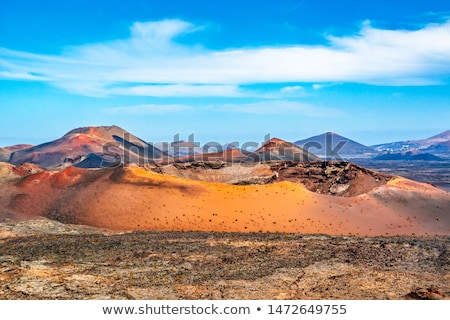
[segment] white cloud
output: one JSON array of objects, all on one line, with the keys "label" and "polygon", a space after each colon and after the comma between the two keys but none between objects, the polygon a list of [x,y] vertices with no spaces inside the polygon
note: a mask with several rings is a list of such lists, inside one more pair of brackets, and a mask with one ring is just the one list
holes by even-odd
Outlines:
[{"label": "white cloud", "polygon": [[174,85],[148,85],[140,86],[122,87],[112,88],[108,91],[114,94],[125,95],[150,96],[157,97],[170,97],[174,96],[193,97],[197,96],[210,97],[220,96],[235,97],[241,97],[246,95],[241,91],[238,86],[232,85],[194,85],[176,84]]},{"label": "white cloud", "polygon": [[[329,36],[327,46],[307,45],[214,51],[197,46],[180,45],[176,40],[180,35],[201,30],[188,22],[176,19],[151,22],[135,22],[130,29],[130,38],[66,48],[60,55],[41,55],[0,48],[0,75],[1,79],[45,81],[73,93],[97,96],[120,95],[173,96],[224,96],[228,97],[257,96],[265,93],[241,89],[241,85],[264,83],[308,82],[323,83],[349,82],[382,85],[429,85],[441,83],[450,75],[450,20],[441,24],[430,24],[418,30],[386,30],[374,28],[366,21],[357,35],[338,37]],[[281,97],[288,92],[293,93],[297,86],[288,87],[277,94]]]},{"label": "white cloud", "polygon": [[214,107],[216,109],[225,112],[232,112],[254,114],[274,114],[278,115],[282,114],[291,115],[301,115],[311,117],[337,117],[342,116],[342,111],[334,108],[325,108],[312,105],[307,103],[284,100],[264,100],[256,103],[238,104],[226,104]]},{"label": "white cloud", "polygon": [[320,84],[313,84],[312,87],[314,90],[320,90],[320,89],[324,88],[324,85]]},{"label": "white cloud", "polygon": [[4,72],[0,72],[0,80],[1,78],[6,79],[14,79],[25,80],[40,81],[44,81],[48,80],[46,78],[31,74],[27,73],[19,72],[21,73],[15,73],[7,71],[2,71]]},{"label": "white cloud", "polygon": [[160,105],[156,104],[142,104],[140,105],[130,106],[126,106],[107,108],[103,109],[103,112],[109,114],[126,114],[135,115],[154,114],[175,113],[185,111],[191,108],[185,105],[173,104]]},{"label": "white cloud", "polygon": [[280,92],[286,94],[301,94],[305,92],[305,91],[304,87],[296,85],[297,86],[287,86],[280,89]]},{"label": "white cloud", "polygon": [[289,115],[299,115],[309,117],[339,117],[344,114],[341,110],[333,108],[327,108],[315,106],[311,104],[286,100],[263,100],[253,103],[199,105],[171,104],[145,104],[130,106],[125,106],[106,108],[102,110],[105,114],[113,115],[118,114],[138,115],[174,113],[181,112],[187,112],[193,110],[204,109],[209,111],[254,114],[269,114],[278,115],[282,114]]},{"label": "white cloud", "polygon": [[161,20],[163,21],[147,22],[135,22],[130,29],[133,38],[143,38],[148,39],[152,41],[159,40],[164,42],[169,40],[182,33],[187,32],[194,29],[194,26],[190,23],[185,21],[179,20]]},{"label": "white cloud", "polygon": [[312,89],[316,90],[320,90],[325,88],[335,86],[341,84],[339,83],[322,83],[318,84],[314,84],[312,85]]}]

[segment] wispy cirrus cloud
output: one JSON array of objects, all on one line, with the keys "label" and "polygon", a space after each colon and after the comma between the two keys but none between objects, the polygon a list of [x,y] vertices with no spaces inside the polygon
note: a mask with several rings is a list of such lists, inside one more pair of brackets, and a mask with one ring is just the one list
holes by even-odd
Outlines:
[{"label": "wispy cirrus cloud", "polygon": [[289,95],[303,95],[305,92],[306,91],[304,87],[297,85],[293,86],[287,86],[280,89],[280,91],[282,94]]},{"label": "wispy cirrus cloud", "polygon": [[119,114],[139,115],[152,114],[161,114],[181,112],[191,109],[191,107],[186,105],[180,104],[139,104],[141,105],[125,106],[106,108],[102,110],[105,113],[110,115]]},{"label": "wispy cirrus cloud", "polygon": [[[289,46],[212,50],[196,45],[181,45],[176,38],[190,32],[199,32],[202,28],[185,21],[175,19],[149,22],[135,22],[130,29],[130,37],[126,39],[68,47],[59,55],[46,55],[21,52],[0,48],[0,79],[36,81],[42,81],[79,95],[96,96],[129,95],[165,97],[171,96],[186,97],[198,96],[247,97],[262,96],[266,93],[243,89],[244,85],[264,83],[344,83],[348,82],[390,86],[415,85],[419,86],[439,84],[448,80],[450,73],[450,20],[440,23],[429,24],[418,30],[392,30],[378,29],[365,22],[357,34],[339,37],[329,36],[327,45],[318,46],[301,44]],[[289,86],[279,95],[270,94],[265,97],[277,98],[287,93],[300,92],[299,88]]]},{"label": "wispy cirrus cloud", "polygon": [[314,90],[321,90],[330,87],[342,84],[342,83],[335,82],[333,83],[318,83],[312,84],[311,88]]},{"label": "wispy cirrus cloud", "polygon": [[302,102],[285,100],[265,100],[254,103],[226,104],[213,107],[217,110],[224,112],[255,114],[292,115],[299,115],[309,117],[338,117],[343,115],[343,111],[335,108],[328,108],[316,106],[312,104]]},{"label": "wispy cirrus cloud", "polygon": [[226,96],[227,97],[243,97],[249,95],[251,95],[235,85],[196,85],[175,84],[171,85],[141,85],[126,87],[113,87],[108,89],[109,93],[120,95],[152,96],[155,97],[171,97],[175,96],[190,97],[196,97],[200,96],[205,97]]},{"label": "wispy cirrus cloud", "polygon": [[144,104],[106,108],[102,109],[102,112],[109,115],[114,115],[118,114],[127,115],[163,114],[182,112],[187,112],[200,109],[207,110],[211,112],[228,112],[233,113],[277,115],[289,115],[311,117],[339,117],[344,115],[343,111],[335,108],[330,108],[320,107],[312,104],[301,102],[285,100],[262,100],[257,102],[251,103],[219,104],[200,105],[176,104]]}]

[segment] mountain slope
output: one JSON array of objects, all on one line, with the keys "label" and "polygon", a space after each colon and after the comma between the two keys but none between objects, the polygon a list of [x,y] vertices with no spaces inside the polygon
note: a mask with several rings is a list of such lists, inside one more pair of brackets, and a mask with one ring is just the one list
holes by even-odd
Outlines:
[{"label": "mountain slope", "polygon": [[178,158],[186,156],[199,154],[203,153],[203,148],[195,145],[195,144],[189,141],[176,141],[169,143],[165,142],[161,143],[155,143],[154,146],[159,149],[165,152],[174,158]]},{"label": "mountain slope", "polygon": [[424,153],[415,151],[404,151],[406,152],[396,153],[388,153],[377,156],[372,159],[375,160],[388,160],[409,161],[415,161],[419,160],[426,161],[442,161],[443,159],[429,153]]},{"label": "mountain slope", "polygon": [[8,146],[4,148],[4,149],[8,150],[12,152],[13,152],[24,149],[28,148],[33,147],[33,145],[27,144],[16,144],[18,145]]},{"label": "mountain slope", "polygon": [[235,148],[228,146],[225,150],[217,152],[198,154],[181,157],[179,160],[183,162],[200,161],[246,162],[251,162],[255,163],[259,162],[276,161],[282,160],[283,161],[308,162],[321,160],[318,157],[289,142],[276,138],[272,138],[253,152],[244,151],[238,148]]},{"label": "mountain slope", "polygon": [[11,157],[12,153],[20,150],[25,149],[32,147],[33,147],[33,145],[25,144],[19,144],[17,145],[9,146],[2,148],[0,148],[0,162],[9,162],[9,161]]},{"label": "mountain slope", "polygon": [[[170,161],[171,157],[167,156],[165,153],[117,126],[102,126],[100,127],[87,127],[74,129],[66,134],[61,138],[53,141],[23,149],[18,150],[12,153],[9,161],[13,164],[19,164],[27,162],[33,163],[48,168],[55,169],[59,169],[74,165],[78,165],[82,167],[91,167],[93,163],[92,157],[97,157],[98,167],[110,167],[122,163],[135,163],[144,164],[147,160],[148,162],[159,161]],[[89,164],[82,163],[89,160]]]},{"label": "mountain slope", "polygon": [[430,137],[426,139],[429,143],[437,143],[441,142],[450,141],[450,130],[446,130],[446,131],[440,133],[434,136]]},{"label": "mountain slope", "polygon": [[423,149],[424,152],[428,152],[436,154],[448,156],[450,157],[450,140],[448,141],[439,142],[435,144],[434,144],[427,148]]},{"label": "mountain slope", "polygon": [[327,159],[366,157],[372,156],[378,153],[374,148],[363,145],[348,138],[344,137],[332,132],[329,132],[294,142],[294,144],[303,148],[317,155]]},{"label": "mountain slope", "polygon": [[261,160],[268,161],[278,160],[289,161],[310,162],[314,161],[318,161],[321,159],[315,155],[296,145],[278,138],[272,138],[255,151],[254,153],[258,155]]},{"label": "mountain slope", "polygon": [[231,163],[247,161],[254,161],[248,157],[252,154],[250,153],[241,151],[240,149],[233,149],[231,150],[226,150],[217,152],[209,153],[201,153],[183,156],[180,157],[177,161],[184,162],[202,161],[209,162],[215,162],[213,161],[222,162],[227,162]]},{"label": "mountain slope", "polygon": [[4,148],[0,148],[0,162],[8,162],[11,156],[11,151]]},{"label": "mountain slope", "polygon": [[180,230],[242,232],[256,232],[260,231],[281,232],[321,233],[333,235],[395,235],[414,234],[419,235],[450,234],[450,194],[430,186],[401,178],[395,178],[378,187],[358,196],[348,198],[321,194],[310,191],[300,183],[285,181],[262,185],[248,185],[242,186],[191,180],[160,174],[136,167],[119,167],[111,169],[91,170],[72,167],[63,170],[39,172],[24,177],[16,176],[7,168],[5,173],[9,178],[0,184],[0,215],[25,219],[42,216],[62,222],[87,225],[115,230]]},{"label": "mountain slope", "polygon": [[371,146],[380,152],[387,152],[396,153],[415,149],[427,152],[446,157],[450,157],[450,129],[441,133],[425,139],[413,140],[400,141],[381,144]]}]

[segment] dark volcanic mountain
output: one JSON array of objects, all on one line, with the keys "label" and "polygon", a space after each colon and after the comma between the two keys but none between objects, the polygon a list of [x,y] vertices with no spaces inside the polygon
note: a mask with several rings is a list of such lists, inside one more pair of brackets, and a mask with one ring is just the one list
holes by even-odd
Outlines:
[{"label": "dark volcanic mountain", "polygon": [[439,134],[425,139],[400,141],[382,144],[371,146],[380,152],[384,152],[397,153],[401,152],[415,149],[420,150],[424,152],[432,153],[444,157],[450,157],[450,129]]},{"label": "dark volcanic mountain", "polygon": [[178,158],[190,155],[195,155],[203,153],[203,148],[195,145],[193,142],[187,141],[179,140],[181,141],[176,141],[169,143],[165,142],[155,143],[154,146],[159,149],[173,157]]},{"label": "dark volcanic mountain", "polygon": [[84,168],[95,168],[116,166],[121,163],[133,163],[144,164],[145,161],[152,162],[160,162],[171,161],[172,158],[159,149],[145,142],[121,128],[117,126],[102,126],[100,127],[87,127],[75,129],[69,132],[59,139],[47,143],[18,150],[12,153],[9,162],[16,165],[27,162],[36,164],[43,167],[53,169],[59,169],[74,165]]},{"label": "dark volcanic mountain", "polygon": [[442,161],[443,159],[429,153],[425,153],[410,151],[404,151],[406,152],[396,153],[389,153],[380,155],[373,158],[373,160],[389,160],[410,161],[415,161],[419,160],[426,161]]},{"label": "dark volcanic mountain", "polygon": [[358,158],[371,157],[379,153],[375,149],[361,144],[352,140],[332,132],[328,132],[323,134],[315,136],[302,140],[296,141],[294,144],[323,158],[329,159],[350,158]]},{"label": "dark volcanic mountain", "polygon": [[424,151],[442,155],[449,156],[450,156],[450,139],[449,141],[445,141],[437,143],[423,150]]}]

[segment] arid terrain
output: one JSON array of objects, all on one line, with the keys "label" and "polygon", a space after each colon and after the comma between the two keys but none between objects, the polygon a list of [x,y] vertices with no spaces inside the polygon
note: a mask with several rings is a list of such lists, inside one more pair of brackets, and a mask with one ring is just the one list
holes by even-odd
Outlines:
[{"label": "arid terrain", "polygon": [[40,218],[21,222],[5,222],[0,225],[0,299],[248,299],[448,299],[450,295],[450,240],[448,236],[434,237],[399,236],[395,237],[353,237],[281,233],[160,232],[142,232],[118,233],[64,224]]},{"label": "arid terrain", "polygon": [[183,155],[175,158],[117,127],[76,128],[57,140],[37,146],[21,145],[4,148],[2,153],[7,162],[0,162],[0,298],[5,299],[447,299],[450,294],[450,193],[431,184],[408,179],[387,170],[376,171],[344,160],[323,161],[296,145],[273,137],[252,153],[232,148],[208,154]]},{"label": "arid terrain", "polygon": [[434,161],[376,161],[364,159],[353,160],[354,162],[361,166],[384,173],[401,176],[413,180],[432,184],[450,193],[450,160]]},{"label": "arid terrain", "polygon": [[41,216],[62,222],[79,224],[119,231],[145,230],[150,231],[277,232],[292,232],[366,236],[393,235],[450,235],[450,194],[433,186],[375,172],[344,162],[335,162],[296,163],[276,162],[247,167],[238,164],[213,169],[192,164],[157,166],[146,168],[135,166],[90,170],[72,166],[60,171],[46,171],[34,166],[15,166],[8,164],[3,165],[3,180],[0,196],[0,217],[12,219],[28,219]]}]

